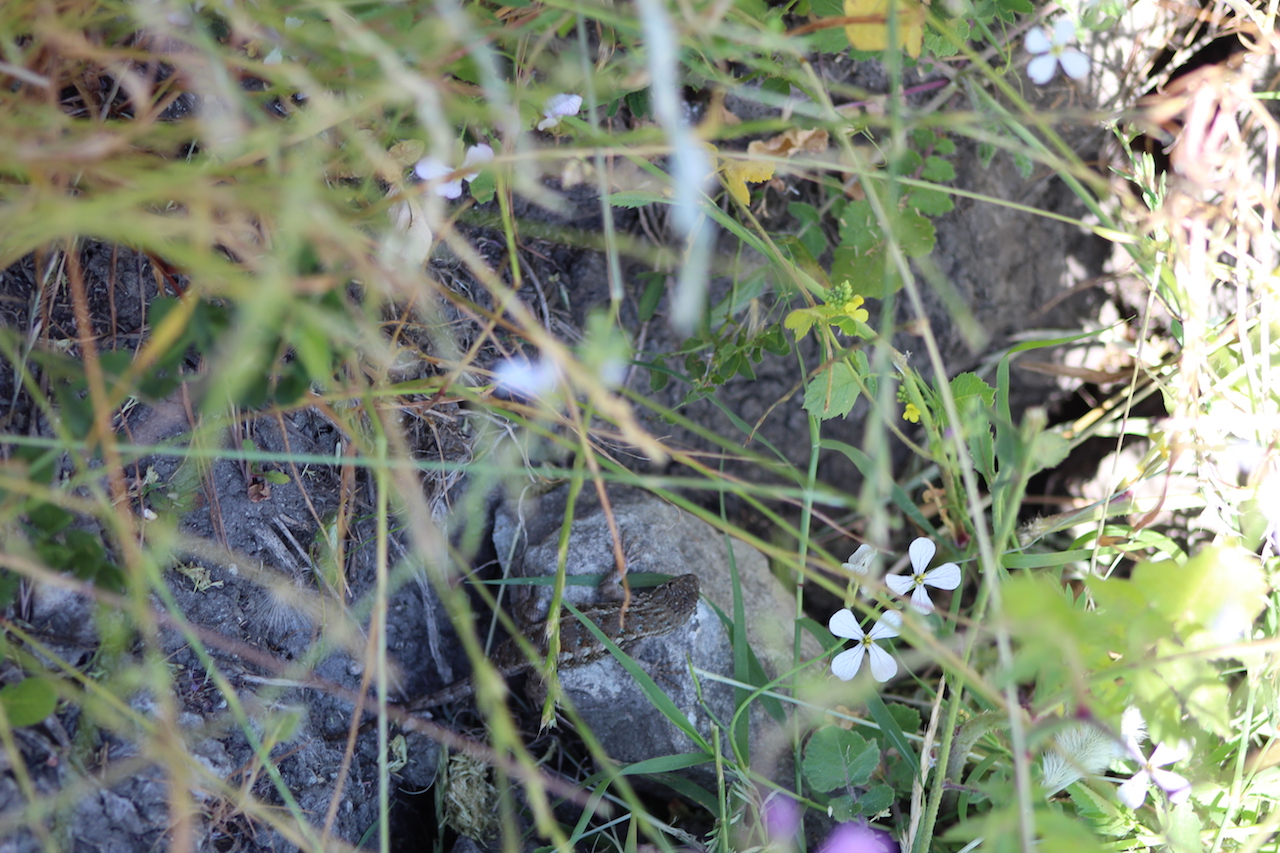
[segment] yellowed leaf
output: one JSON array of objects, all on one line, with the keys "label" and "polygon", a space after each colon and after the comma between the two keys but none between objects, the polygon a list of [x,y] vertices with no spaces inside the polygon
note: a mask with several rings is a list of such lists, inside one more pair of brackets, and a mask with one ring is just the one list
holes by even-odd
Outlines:
[{"label": "yellowed leaf", "polygon": [[393,144],[388,150],[388,155],[400,168],[407,168],[423,158],[425,151],[425,144],[422,140],[414,139],[408,139]]},{"label": "yellowed leaf", "polygon": [[829,142],[829,136],[826,130],[821,128],[809,129],[792,128],[770,139],[754,141],[748,144],[748,155],[755,156],[789,157],[798,152],[821,153],[827,149]]},{"label": "yellowed leaf", "polygon": [[744,205],[749,204],[750,196],[746,184],[763,182],[772,178],[774,171],[773,163],[748,160],[727,160],[722,162],[721,171],[725,186],[733,197]]},{"label": "yellowed leaf", "polygon": [[924,25],[927,14],[925,8],[912,0],[844,0],[844,10],[846,16],[868,20],[846,26],[846,34],[853,48],[863,51],[883,51],[888,45],[888,18],[890,1],[896,3],[898,47],[904,49],[911,57],[918,57],[921,51]]}]

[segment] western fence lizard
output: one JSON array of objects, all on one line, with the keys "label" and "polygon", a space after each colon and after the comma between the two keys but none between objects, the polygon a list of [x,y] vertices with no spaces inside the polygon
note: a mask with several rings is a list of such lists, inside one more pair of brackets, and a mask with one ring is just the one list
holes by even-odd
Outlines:
[{"label": "western fence lizard", "polygon": [[[700,588],[696,574],[685,574],[675,577],[646,594],[637,594],[622,618],[622,602],[606,602],[580,606],[579,611],[624,651],[642,640],[670,633],[688,621],[697,605]],[[565,609],[560,616],[560,651],[556,664],[560,668],[584,665],[608,655],[608,651],[582,621]],[[508,639],[495,650],[490,659],[502,677],[508,678],[533,668],[533,663],[514,640]],[[413,713],[466,698],[475,692],[474,680],[469,677],[432,694],[409,703],[405,709]],[[547,649],[546,623],[540,623],[527,630],[529,641],[539,653],[545,656]]]}]

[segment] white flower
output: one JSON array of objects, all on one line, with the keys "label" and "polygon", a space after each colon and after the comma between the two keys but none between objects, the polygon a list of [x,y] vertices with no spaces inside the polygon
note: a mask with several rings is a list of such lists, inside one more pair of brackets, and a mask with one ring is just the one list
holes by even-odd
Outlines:
[{"label": "white flower", "polygon": [[833,673],[842,680],[847,681],[853,678],[861,667],[864,655],[869,655],[871,675],[879,682],[887,681],[897,673],[898,665],[888,652],[876,645],[876,641],[898,636],[901,623],[901,615],[895,611],[887,611],[868,632],[864,632],[849,609],[841,609],[829,620],[829,630],[836,636],[854,640],[856,645],[835,656],[832,662]]},{"label": "white flower", "polygon": [[[468,147],[464,160],[463,168],[481,165],[493,161],[495,156],[493,149],[487,144],[482,143]],[[463,176],[463,180],[469,182],[475,180],[479,175],[479,171],[469,171]]]},{"label": "white flower", "polygon": [[962,579],[961,569],[954,563],[945,563],[931,570],[925,571],[936,552],[936,546],[927,538],[921,537],[914,540],[909,547],[912,575],[890,575],[885,578],[885,583],[896,593],[904,596],[910,594],[912,607],[919,612],[928,615],[934,608],[925,586],[946,590],[953,590],[958,587]]},{"label": "white flower", "polygon": [[460,179],[441,183],[438,179],[452,174],[455,170],[436,158],[426,156],[415,164],[414,171],[418,178],[429,184],[435,182],[432,188],[437,195],[449,199],[456,199],[460,197],[462,192],[462,183]]},{"label": "white flower", "polygon": [[[441,183],[437,179],[452,175],[456,170],[435,157],[424,157],[415,164],[414,171],[418,178],[427,183],[436,182],[432,188],[437,195],[449,199],[456,199],[461,196],[463,182],[469,182],[478,177],[480,171],[469,171],[460,178]],[[462,168],[475,167],[492,161],[495,155],[491,146],[482,143],[471,146],[467,149]]]},{"label": "white flower", "polygon": [[1139,765],[1139,770],[1128,780],[1120,785],[1117,794],[1122,803],[1135,810],[1141,806],[1146,798],[1149,785],[1153,782],[1166,793],[1170,802],[1177,805],[1189,799],[1191,784],[1184,776],[1161,768],[1188,757],[1185,746],[1170,747],[1163,743],[1158,744],[1149,758],[1145,758],[1136,748],[1136,740],[1130,740],[1129,747],[1132,757]]},{"label": "white flower", "polygon": [[553,390],[558,383],[558,376],[554,364],[546,360],[530,361],[522,357],[502,361],[494,370],[495,385],[512,394],[527,398],[537,397]]},{"label": "white flower", "polygon": [[862,544],[849,558],[842,567],[861,578],[865,578],[869,576],[872,562],[876,555],[876,550],[867,544]]},{"label": "white flower", "polygon": [[564,93],[559,93],[547,99],[543,111],[544,119],[537,124],[537,130],[546,130],[558,125],[562,117],[576,115],[580,110],[584,99],[579,95]]},{"label": "white flower", "polygon": [[1120,731],[1121,737],[1129,752],[1134,753],[1138,752],[1141,746],[1147,739],[1146,723],[1140,711],[1135,707],[1130,706],[1122,715]]},{"label": "white flower", "polygon": [[1042,27],[1033,27],[1027,33],[1024,44],[1027,51],[1034,55],[1027,67],[1027,73],[1031,80],[1040,85],[1046,84],[1054,77],[1059,63],[1067,75],[1075,79],[1082,79],[1088,74],[1090,66],[1089,58],[1081,51],[1068,46],[1075,38],[1075,25],[1069,18],[1060,18],[1055,22],[1052,40]]}]

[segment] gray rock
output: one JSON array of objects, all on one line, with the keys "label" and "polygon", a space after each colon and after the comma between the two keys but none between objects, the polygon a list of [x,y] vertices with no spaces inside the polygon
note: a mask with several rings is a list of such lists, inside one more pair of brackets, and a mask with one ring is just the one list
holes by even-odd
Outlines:
[{"label": "gray rock", "polygon": [[[611,507],[631,573],[698,574],[704,596],[690,620],[673,634],[641,641],[630,653],[688,719],[693,728],[710,741],[712,725],[731,721],[735,710],[734,688],[701,676],[699,685],[690,677],[689,670],[729,677],[734,675],[733,651],[725,626],[711,603],[730,616],[733,612],[732,578],[724,534],[698,518],[641,490],[617,488],[609,491]],[[610,656],[579,667],[561,669],[559,676],[567,698],[613,759],[628,762],[692,751],[695,743],[657,709],[619,662]],[[493,538],[505,571],[512,576],[534,577],[554,574],[560,529],[566,509],[566,488],[540,496],[507,501],[498,510]],[[765,557],[753,547],[734,541],[733,550],[743,597],[749,642],[771,674],[790,662],[795,602],[769,572]],[[605,514],[593,492],[584,489],[577,504],[568,546],[567,573],[606,578],[600,587],[568,586],[564,597],[576,604],[622,597],[615,572],[613,541]],[[750,735],[753,752],[766,748],[774,722],[756,706],[750,716]],[[544,619],[550,594],[547,587],[529,587],[531,599],[519,605],[535,619]],[[706,782],[712,770],[707,766],[689,772],[694,779]]]}]

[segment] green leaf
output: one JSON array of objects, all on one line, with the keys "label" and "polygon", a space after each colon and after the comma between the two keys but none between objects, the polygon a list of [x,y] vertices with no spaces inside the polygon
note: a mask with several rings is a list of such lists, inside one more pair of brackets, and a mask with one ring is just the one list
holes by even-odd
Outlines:
[{"label": "green leaf", "polygon": [[1115,806],[1111,799],[1100,795],[1084,784],[1078,783],[1069,786],[1067,790],[1071,800],[1075,805],[1077,814],[1084,818],[1092,830],[1100,835],[1118,838],[1127,835],[1134,827],[1134,821]]},{"label": "green leaf", "polygon": [[886,810],[891,806],[894,800],[894,791],[892,786],[882,784],[872,787],[857,800],[857,807],[864,816],[873,817]]},{"label": "green leaf", "polygon": [[641,322],[647,322],[654,317],[666,289],[666,276],[663,272],[651,271],[638,274],[636,280],[645,285],[639,303],[638,313]]},{"label": "green leaf", "polygon": [[51,536],[65,529],[74,521],[74,515],[66,510],[46,502],[33,502],[28,505],[26,512],[29,523],[47,536]]},{"label": "green leaf", "polygon": [[[943,58],[955,55],[959,50],[957,43],[962,44],[968,41],[970,36],[970,28],[967,20],[959,18],[944,22],[931,21],[932,26],[924,32],[924,44],[927,50],[936,57]],[[943,28],[949,29],[951,37],[947,37],[938,31]]]},{"label": "green leaf", "polygon": [[629,208],[637,208],[656,203],[669,203],[670,199],[659,193],[645,190],[632,190],[608,194],[607,199],[611,206]]},{"label": "green leaf", "polygon": [[836,797],[831,799],[828,804],[833,819],[842,823],[849,822],[861,814],[860,810],[855,804],[852,796],[848,795]]},{"label": "green leaf", "polygon": [[893,233],[900,243],[905,254],[910,257],[921,257],[931,253],[936,243],[936,234],[933,224],[926,218],[912,209],[899,212],[893,224]]},{"label": "green leaf", "polygon": [[784,327],[794,333],[798,341],[807,336],[813,325],[822,319],[821,313],[816,309],[805,308],[792,311],[784,320]]},{"label": "green leaf", "polygon": [[[839,237],[841,246],[865,253],[883,242],[883,234],[869,201],[863,199],[848,203],[839,217]],[[842,277],[832,274],[833,280],[839,281]]]},{"label": "green leaf", "polygon": [[649,88],[636,91],[627,94],[624,99],[633,116],[637,118],[647,118],[650,114],[650,103]]},{"label": "green leaf", "polygon": [[885,256],[883,244],[879,244],[869,251],[861,251],[845,246],[835,247],[830,274],[831,279],[838,281],[848,280],[853,283],[855,293],[870,298],[882,299],[891,293],[895,293],[902,288],[902,281],[895,271],[889,281],[886,290],[885,273]]},{"label": "green leaf", "polygon": [[[849,42],[843,27],[834,27],[818,31],[807,37],[808,50],[830,54],[839,54],[849,50]],[[839,17],[845,14],[842,0],[811,0],[810,6],[812,15],[819,18],[828,17]]]},{"label": "green leaf", "polygon": [[929,216],[938,216],[949,212],[954,209],[954,202],[949,194],[939,190],[920,188],[914,188],[907,197],[907,204],[914,209]]},{"label": "green leaf", "polygon": [[954,180],[956,171],[950,162],[937,156],[928,156],[925,161],[921,176],[925,180],[935,182],[942,182]]},{"label": "green leaf", "polygon": [[988,142],[980,142],[977,151],[979,161],[984,169],[989,167],[998,149],[992,144]]},{"label": "green leaf", "polygon": [[975,406],[990,408],[995,404],[995,389],[980,377],[972,372],[958,374],[951,381],[951,389],[958,411],[963,414]]},{"label": "green leaf", "polygon": [[[896,749],[901,757],[909,766],[913,775],[918,775],[920,766],[918,758],[904,732],[899,726],[898,719],[888,708],[878,694],[871,694],[866,701],[869,712],[886,739],[886,745]],[[915,730],[920,730],[917,722]]]},{"label": "green leaf", "polygon": [[810,255],[816,258],[825,252],[827,245],[827,239],[821,228],[822,217],[816,208],[809,204],[794,202],[789,205],[789,211],[801,224],[797,237],[802,245],[807,249]]},{"label": "green leaf", "polygon": [[1221,628],[1229,633],[1235,628],[1251,625],[1266,603],[1264,597],[1268,588],[1262,568],[1254,556],[1235,548],[1211,548],[1205,549],[1181,566],[1172,561],[1142,563],[1133,570],[1130,581],[1151,607],[1176,627],[1196,627],[1213,630]]},{"label": "green leaf", "polygon": [[1039,471],[1054,469],[1067,459],[1071,450],[1070,443],[1057,432],[1042,432],[1035,435],[1031,455],[1032,468],[1026,474],[1031,475]]},{"label": "green leaf", "polygon": [[922,728],[922,717],[919,711],[903,704],[895,702],[885,706],[897,727],[903,733],[919,733]]},{"label": "green leaf", "polygon": [[486,204],[494,198],[496,191],[496,179],[492,170],[482,170],[478,176],[469,182],[469,190],[472,197],[478,204]]},{"label": "green leaf", "polygon": [[806,779],[814,790],[822,792],[862,785],[868,781],[881,759],[876,740],[867,741],[857,733],[834,726],[827,726],[814,733],[805,748],[802,768]]},{"label": "green leaf", "polygon": [[806,386],[803,408],[815,417],[824,420],[847,416],[851,411],[861,390],[857,376],[851,366],[845,361],[838,361],[817,375]]},{"label": "green leaf", "polygon": [[56,707],[57,695],[50,681],[42,677],[29,677],[20,682],[8,684],[0,690],[0,703],[3,707],[9,723],[13,727],[31,726],[39,723],[53,713]]}]

